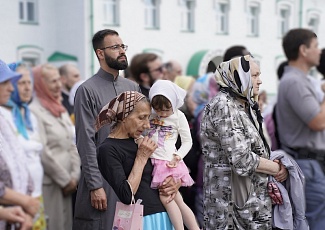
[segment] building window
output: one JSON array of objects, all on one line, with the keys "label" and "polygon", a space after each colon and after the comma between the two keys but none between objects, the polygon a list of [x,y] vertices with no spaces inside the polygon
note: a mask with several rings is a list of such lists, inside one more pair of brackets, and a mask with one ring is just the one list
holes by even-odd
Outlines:
[{"label": "building window", "polygon": [[320,11],[316,10],[307,10],[307,27],[311,30],[317,34],[319,30],[320,18],[320,13],[321,15]]},{"label": "building window", "polygon": [[35,66],[45,61],[42,59],[43,53],[44,52],[42,48],[34,45],[22,45],[18,47],[17,48],[17,60],[21,60],[25,62],[30,66]]},{"label": "building window", "polygon": [[193,0],[180,0],[181,12],[181,30],[184,31],[194,31],[194,13],[195,1]]},{"label": "building window", "polygon": [[33,23],[37,23],[38,21],[38,7],[37,0],[20,0],[19,3],[19,13],[20,21],[22,22]]},{"label": "building window", "polygon": [[279,37],[283,37],[290,28],[291,24],[292,24],[291,20],[292,10],[292,6],[291,6],[288,4],[278,4],[277,10],[278,26],[278,35]]},{"label": "building window", "polygon": [[215,2],[216,18],[216,29],[218,34],[228,34],[228,27],[229,9],[229,2],[227,1],[216,0]]},{"label": "building window", "polygon": [[144,0],[145,6],[145,27],[151,29],[158,29],[159,27],[159,0]]},{"label": "building window", "polygon": [[259,20],[260,8],[259,4],[253,3],[249,5],[247,10],[248,22],[248,35],[251,36],[258,36],[259,34]]},{"label": "building window", "polygon": [[111,25],[119,25],[119,0],[102,0],[102,20],[104,24]]}]

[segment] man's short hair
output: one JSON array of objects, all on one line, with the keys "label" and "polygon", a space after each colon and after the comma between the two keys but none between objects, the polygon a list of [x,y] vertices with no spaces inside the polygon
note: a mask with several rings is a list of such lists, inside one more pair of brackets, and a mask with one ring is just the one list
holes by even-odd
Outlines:
[{"label": "man's short hair", "polygon": [[140,77],[141,74],[144,73],[148,73],[149,71],[148,63],[153,61],[160,57],[157,55],[153,53],[141,53],[143,54],[138,54],[133,57],[131,63],[130,68],[132,76],[136,82],[141,83],[142,83],[142,79]]},{"label": "man's short hair", "polygon": [[228,61],[234,58],[234,57],[243,56],[245,55],[245,52],[243,51],[247,51],[246,47],[238,45],[237,46],[233,46],[229,48],[226,50],[223,58],[223,62]]},{"label": "man's short hair", "polygon": [[299,49],[301,45],[305,45],[309,48],[311,41],[313,38],[317,38],[317,36],[314,32],[310,31],[312,30],[299,28],[297,29],[293,29],[288,31],[286,35],[283,37],[282,44],[284,52],[288,60],[289,61],[293,61],[298,59],[299,53]]},{"label": "man's short hair", "polygon": [[284,69],[287,65],[288,67],[288,61],[284,61],[281,63],[280,64],[277,69],[277,74],[278,80],[281,80],[282,77],[284,72]]},{"label": "man's short hair", "polygon": [[108,29],[104,29],[99,31],[93,36],[92,41],[93,48],[96,53],[97,48],[98,49],[103,48],[104,44],[103,45],[104,38],[108,35],[114,35],[119,36],[118,32],[114,30]]},{"label": "man's short hair", "polygon": [[76,65],[69,63],[67,64],[65,64],[59,67],[59,72],[60,76],[67,76],[69,71],[69,68],[73,66],[76,67]]}]

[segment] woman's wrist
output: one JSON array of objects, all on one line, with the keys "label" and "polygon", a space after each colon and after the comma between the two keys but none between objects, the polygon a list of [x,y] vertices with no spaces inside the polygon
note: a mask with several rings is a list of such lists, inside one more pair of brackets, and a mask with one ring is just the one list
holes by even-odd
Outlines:
[{"label": "woman's wrist", "polygon": [[147,163],[148,159],[145,155],[145,153],[140,153],[139,155],[138,153],[135,159],[135,162],[136,160],[139,164],[144,165]]},{"label": "woman's wrist", "polygon": [[278,167],[277,171],[275,175],[277,175],[281,170],[281,164],[279,163],[277,163]]}]

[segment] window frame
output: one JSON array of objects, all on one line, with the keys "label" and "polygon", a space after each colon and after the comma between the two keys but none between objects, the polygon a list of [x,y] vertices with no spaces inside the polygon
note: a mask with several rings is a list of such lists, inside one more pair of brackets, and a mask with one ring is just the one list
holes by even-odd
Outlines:
[{"label": "window frame", "polygon": [[[276,7],[277,24],[277,34],[279,38],[281,38],[294,26],[295,8],[294,1],[292,0],[277,0]],[[281,16],[281,10],[286,10],[288,13],[288,15],[286,19]],[[285,27],[283,30],[283,26]]]},{"label": "window frame", "polygon": [[[247,13],[247,35],[253,37],[258,37],[260,32],[260,27],[259,29],[260,23],[260,19],[261,5],[259,2],[255,1],[250,1],[247,5],[246,11]],[[256,15],[251,14],[251,10],[253,7],[256,8]],[[256,31],[253,31],[254,30]]]},{"label": "window frame", "polygon": [[[102,22],[104,25],[115,26],[119,26],[120,24],[120,0],[102,0],[101,2],[103,11],[102,12],[102,17],[101,15],[102,21]],[[114,16],[111,17],[109,21],[110,10],[113,10],[110,12],[114,12]],[[105,12],[105,8],[106,10],[106,15]]]},{"label": "window frame", "polygon": [[[160,0],[143,0],[144,4],[144,25],[145,29],[159,29],[160,27]],[[154,4],[151,5],[148,5],[147,3],[149,1]],[[149,18],[150,17],[152,18]]]},{"label": "window frame", "polygon": [[[319,31],[320,22],[321,18],[321,11],[314,9],[309,9],[308,11],[307,9],[306,16],[306,24],[307,28],[308,28],[317,34]],[[309,23],[311,19],[316,19],[317,23],[317,25],[311,26]]]},{"label": "window frame", "polygon": [[[20,23],[33,24],[38,24],[39,20],[38,9],[39,9],[38,4],[38,0],[19,0],[19,19]],[[28,18],[30,17],[29,6],[27,5],[32,4],[33,14],[33,19]]]},{"label": "window frame", "polygon": [[[181,8],[181,16],[180,21],[181,19],[180,25],[181,31],[190,32],[194,32],[195,13],[196,0],[179,0],[179,5]],[[190,5],[187,4],[189,3]]]},{"label": "window frame", "polygon": [[17,60],[21,60],[25,62],[30,63],[30,61],[26,61],[26,59],[30,59],[35,60],[34,64],[37,65],[43,62],[43,49],[37,46],[31,45],[23,45],[18,47],[17,48]]},{"label": "window frame", "polygon": [[[216,19],[216,33],[218,34],[225,35],[229,34],[229,20],[230,2],[227,0],[215,0],[214,3],[214,7]],[[221,4],[225,6],[225,10],[223,13],[222,10],[220,8]]]}]

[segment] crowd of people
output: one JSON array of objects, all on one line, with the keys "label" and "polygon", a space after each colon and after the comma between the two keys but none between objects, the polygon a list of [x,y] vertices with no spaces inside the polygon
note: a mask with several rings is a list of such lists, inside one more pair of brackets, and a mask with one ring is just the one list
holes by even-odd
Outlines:
[{"label": "crowd of people", "polygon": [[292,29],[283,37],[282,44],[287,61],[281,64],[277,70],[279,78],[278,94],[274,103],[267,102],[267,91],[260,91],[262,78],[259,64],[244,46],[239,45],[228,48],[220,65],[209,64],[203,76],[184,76],[181,65],[175,60],[164,63],[160,57],[153,53],[143,53],[135,55],[128,66],[127,47],[116,30],[105,29],[99,31],[93,36],[92,45],[100,66],[98,72],[86,80],[82,80],[78,68],[70,63],[57,67],[47,63],[32,67],[22,62],[8,64],[0,59],[0,229],[75,230],[112,229],[116,202],[131,204],[133,200],[141,199],[143,206],[143,229],[171,230],[188,229],[277,229],[316,230],[325,225],[325,102],[324,98],[325,84],[309,73],[314,66],[325,79],[325,51],[318,48],[317,34],[307,29]]}]

